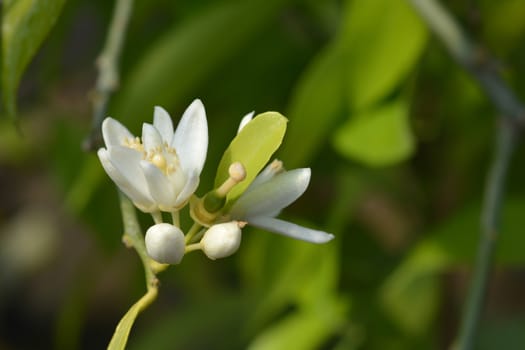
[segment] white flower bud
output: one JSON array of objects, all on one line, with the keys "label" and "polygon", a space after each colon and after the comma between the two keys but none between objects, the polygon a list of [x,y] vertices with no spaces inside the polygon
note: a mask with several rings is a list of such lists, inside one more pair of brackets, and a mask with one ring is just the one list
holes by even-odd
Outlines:
[{"label": "white flower bud", "polygon": [[231,255],[237,251],[240,245],[241,239],[241,229],[245,224],[244,222],[232,221],[233,222],[224,223],[211,226],[206,232],[200,243],[203,251],[210,259],[214,260],[218,258],[223,258]]},{"label": "white flower bud", "polygon": [[145,241],[146,249],[149,256],[154,260],[160,263],[177,264],[182,260],[185,252],[185,240],[184,235],[180,229],[173,225],[165,223],[161,223],[152,226],[146,231]]}]

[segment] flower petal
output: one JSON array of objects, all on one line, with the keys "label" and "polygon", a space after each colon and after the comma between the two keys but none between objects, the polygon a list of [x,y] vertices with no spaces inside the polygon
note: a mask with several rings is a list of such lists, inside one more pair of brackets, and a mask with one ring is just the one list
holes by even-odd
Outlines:
[{"label": "flower petal", "polygon": [[250,191],[273,178],[276,175],[284,171],[283,165],[282,161],[275,159],[260,172],[244,192],[246,193]]},{"label": "flower petal", "polygon": [[125,140],[130,140],[134,139],[134,135],[130,133],[126,127],[116,120],[110,117],[104,119],[102,126],[102,133],[105,144],[107,148],[114,146],[119,146],[123,145]]},{"label": "flower petal", "polygon": [[170,144],[174,134],[173,129],[173,125],[172,120],[170,116],[166,110],[159,106],[155,106],[154,111],[154,119],[153,124],[158,131],[162,137],[162,140]]},{"label": "flower petal", "polygon": [[199,178],[199,173],[195,172],[192,174],[190,174],[183,188],[177,197],[177,199],[174,205],[175,207],[179,207],[183,205],[195,191],[197,188],[199,184],[200,179]]},{"label": "flower petal", "polygon": [[232,207],[230,213],[233,218],[241,220],[247,217],[264,216],[276,215],[279,211],[292,203],[303,194],[309,184],[311,173],[310,168],[304,168],[293,170],[279,174],[249,191],[244,193],[235,203]]},{"label": "flower petal", "polygon": [[254,115],[254,113],[253,111],[247,114],[242,118],[240,123],[238,129],[237,133],[239,133],[246,125],[247,124],[251,121]]},{"label": "flower petal", "polygon": [[169,210],[172,208],[176,198],[172,185],[166,177],[161,170],[151,163],[143,160],[139,162],[142,169],[146,178],[150,194],[154,200],[158,203],[161,210]]},{"label": "flower petal", "polygon": [[[129,176],[129,173],[123,173],[121,169],[130,169],[130,167],[125,165],[120,164],[120,169],[115,166],[115,163],[119,164],[123,161],[121,156],[114,159],[112,159],[110,152],[105,149],[100,148],[97,153],[104,169],[109,176],[124,194],[128,197],[142,210],[147,212],[153,210],[154,204],[147,191],[147,188],[144,187],[145,183],[141,184],[135,180],[143,179],[143,175],[133,178]],[[113,147],[111,154],[119,153],[118,146],[116,153]]]},{"label": "flower petal", "polygon": [[185,111],[178,125],[173,137],[172,146],[176,151],[179,158],[182,169],[187,175],[196,171],[199,175],[202,170],[206,156],[208,144],[208,130],[204,106],[200,100],[196,99],[192,103]]},{"label": "flower petal", "polygon": [[148,152],[149,152],[158,147],[162,147],[162,138],[160,134],[156,128],[153,125],[146,123],[143,124],[142,133],[142,139],[144,147],[144,149]]},{"label": "flower petal", "polygon": [[278,219],[267,217],[256,217],[247,220],[250,225],[276,233],[281,234],[296,239],[318,244],[327,242],[333,239],[333,235],[323,231],[311,229]]}]

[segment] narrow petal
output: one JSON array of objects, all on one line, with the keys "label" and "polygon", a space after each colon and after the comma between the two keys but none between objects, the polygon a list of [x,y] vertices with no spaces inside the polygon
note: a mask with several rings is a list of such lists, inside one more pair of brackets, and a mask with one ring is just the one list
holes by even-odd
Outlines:
[{"label": "narrow petal", "polygon": [[197,188],[199,184],[199,175],[196,171],[194,173],[190,175],[184,187],[178,196],[176,201],[174,205],[175,207],[179,207],[183,205],[195,191]]},{"label": "narrow petal", "polygon": [[196,99],[192,103],[185,111],[180,121],[173,137],[172,145],[176,150],[183,170],[187,175],[196,171],[199,175],[202,170],[206,156],[208,144],[208,130],[204,106],[200,100]]},{"label": "narrow petal", "polygon": [[148,152],[158,147],[162,147],[162,138],[158,131],[157,130],[153,125],[146,123],[143,124],[142,133],[142,139],[144,146],[145,150]]},{"label": "narrow petal", "polygon": [[286,221],[268,217],[256,217],[247,220],[250,225],[276,233],[284,235],[295,239],[318,244],[325,243],[333,239],[333,235],[323,231],[311,229],[291,223]]},{"label": "narrow petal", "polygon": [[153,203],[150,197],[144,194],[143,191],[139,190],[129,177],[125,176],[120,170],[116,168],[111,160],[110,154],[107,150],[102,148],[103,149],[99,149],[97,153],[102,165],[106,172],[119,188],[120,190],[143,210],[148,211],[153,209]]},{"label": "narrow petal", "polygon": [[253,111],[247,114],[242,118],[240,123],[238,129],[237,133],[239,133],[246,125],[247,124],[251,121],[254,115],[254,113]]},{"label": "narrow petal", "polygon": [[146,178],[149,190],[152,197],[159,205],[162,210],[168,210],[172,207],[175,200],[175,195],[171,184],[163,173],[154,165],[146,161],[141,161],[140,164]]},{"label": "narrow petal", "polygon": [[170,116],[166,110],[159,106],[155,106],[154,111],[154,119],[153,124],[158,131],[162,137],[162,140],[170,144],[174,134],[172,120]]},{"label": "narrow petal", "polygon": [[284,172],[283,164],[282,161],[275,159],[260,172],[244,192],[246,193],[256,188],[263,183],[268,181],[278,174]]},{"label": "narrow petal", "polygon": [[102,124],[102,131],[103,137],[106,147],[110,148],[110,147],[119,145],[119,146],[123,145],[125,140],[132,140],[134,137],[129,131],[126,127],[116,120],[110,117],[106,117]]},{"label": "narrow petal", "polygon": [[232,207],[230,213],[233,218],[242,219],[246,217],[263,216],[267,216],[278,212],[292,203],[303,194],[309,184],[311,172],[309,168],[304,168],[293,170],[279,174],[242,195]]},{"label": "narrow petal", "polygon": [[152,201],[147,184],[146,179],[140,166],[140,162],[142,158],[142,153],[124,146],[117,146],[109,149],[109,155],[112,163],[126,178],[133,186],[138,191],[146,198]]}]

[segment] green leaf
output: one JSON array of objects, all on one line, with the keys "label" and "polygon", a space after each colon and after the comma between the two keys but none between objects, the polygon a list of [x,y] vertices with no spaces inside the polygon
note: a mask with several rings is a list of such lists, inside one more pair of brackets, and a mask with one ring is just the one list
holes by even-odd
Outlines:
[{"label": "green leaf", "polygon": [[398,100],[387,104],[379,106],[355,116],[347,122],[335,133],[333,141],[336,149],[345,156],[362,162],[371,166],[384,166],[397,163],[404,160],[410,156],[414,149],[414,139],[410,129],[410,125],[408,115],[408,106],[404,100]]},{"label": "green leaf", "polygon": [[132,129],[144,121],[144,116],[150,116],[153,106],[160,105],[167,107],[179,104],[195,94],[195,89],[219,68],[228,62],[233,57],[277,15],[278,11],[291,0],[258,0],[254,1],[240,1],[218,2],[182,23],[178,23],[148,49],[122,84],[122,91],[116,96],[114,115]]},{"label": "green leaf", "polygon": [[273,154],[280,146],[286,130],[287,119],[278,112],[267,112],[258,115],[250,121],[232,141],[227,149],[224,153],[219,164],[215,180],[215,187],[221,185],[225,180],[229,178],[228,169],[231,164],[235,162],[241,162],[245,168],[247,174],[246,179],[234,187],[228,195],[228,201],[233,201],[241,194],[268,162]]},{"label": "green leaf", "polygon": [[342,35],[342,39],[347,49],[347,59],[346,76],[348,99],[351,109],[357,110],[367,107],[390,93],[401,81],[412,68],[421,53],[426,41],[427,35],[426,28],[407,1],[377,0],[370,0],[366,1],[349,1],[346,10],[346,17]]},{"label": "green leaf", "polygon": [[273,323],[266,331],[260,334],[248,348],[251,350],[260,350],[319,349],[324,342],[331,336],[337,333],[344,317],[344,312],[346,308],[346,303],[328,294],[320,303],[320,307],[313,309],[300,310],[288,316],[284,319],[278,322]]},{"label": "green leaf", "polygon": [[344,78],[342,74],[344,63],[344,56],[340,46],[333,43],[326,47],[312,62],[302,76],[294,92],[287,114],[291,122],[286,140],[280,152],[286,165],[293,168],[298,166],[302,166],[313,156],[318,153],[324,141],[333,128],[338,119],[342,114],[342,110],[344,106]]},{"label": "green leaf", "polygon": [[61,13],[65,0],[20,0],[7,3],[4,7],[2,30],[2,66],[1,70],[2,78],[3,101],[9,118],[14,118],[16,114],[16,96],[19,83],[23,72]]},{"label": "green leaf", "polygon": [[150,289],[144,296],[133,305],[123,317],[118,324],[111,340],[108,346],[108,350],[120,350],[125,349],[130,332],[131,329],[140,311],[152,301],[156,297],[157,293],[157,289]]},{"label": "green leaf", "polygon": [[[389,277],[381,288],[380,297],[386,311],[401,328],[410,333],[420,334],[430,326],[438,308],[439,294],[439,274],[459,264],[471,263],[474,259],[480,234],[479,221],[481,210],[478,204],[467,208],[447,221],[415,246],[413,250]],[[507,199],[502,210],[502,228],[496,254],[496,263],[509,266],[516,265],[521,266],[525,261],[525,237],[523,233],[523,214],[525,210],[525,201],[519,197]]]}]

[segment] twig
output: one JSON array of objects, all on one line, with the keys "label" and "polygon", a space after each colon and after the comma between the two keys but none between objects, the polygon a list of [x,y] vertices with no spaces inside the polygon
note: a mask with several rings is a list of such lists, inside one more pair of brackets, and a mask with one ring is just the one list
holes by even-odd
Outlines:
[{"label": "twig", "polygon": [[103,120],[106,116],[107,106],[112,93],[117,89],[119,82],[118,62],[122,49],[125,37],[127,26],[132,10],[133,0],[116,0],[115,8],[108,32],[107,38],[103,49],[97,60],[96,64],[99,72],[92,98],[93,102],[93,113],[91,131],[88,137],[84,140],[83,147],[86,151],[91,151],[97,148],[101,141],[100,128]]},{"label": "twig", "polygon": [[503,116],[512,120],[521,128],[525,128],[525,107],[519,100],[503,79],[497,70],[497,63],[491,58],[489,54],[478,45],[474,45],[464,33],[448,12],[436,0],[409,0],[429,27],[442,42],[446,47],[453,58],[470,73],[479,83],[482,88]]},{"label": "twig", "polygon": [[486,292],[488,278],[490,273],[495,248],[499,232],[499,222],[501,215],[501,205],[505,187],[505,182],[512,154],[520,135],[520,131],[525,127],[525,108],[494,67],[496,67],[489,55],[471,42],[446,10],[436,0],[410,0],[413,5],[430,28],[443,43],[453,58],[473,76],[498,110],[502,117],[497,131],[496,150],[492,165],[488,175],[481,218],[481,236],[471,284],[462,318],[459,334],[453,348],[460,350],[469,350],[474,348],[477,330]]},{"label": "twig", "polygon": [[141,312],[154,302],[158,294],[158,281],[156,274],[168,265],[161,265],[153,261],[147,254],[143,237],[140,226],[137,219],[135,209],[132,203],[121,192],[120,197],[120,202],[124,228],[123,242],[129,247],[135,249],[143,264],[145,272],[147,292],[131,307],[118,324],[111,340],[108,346],[108,350],[120,350],[124,349],[132,326],[137,316]]}]

